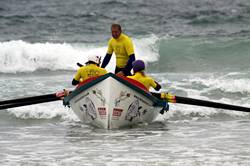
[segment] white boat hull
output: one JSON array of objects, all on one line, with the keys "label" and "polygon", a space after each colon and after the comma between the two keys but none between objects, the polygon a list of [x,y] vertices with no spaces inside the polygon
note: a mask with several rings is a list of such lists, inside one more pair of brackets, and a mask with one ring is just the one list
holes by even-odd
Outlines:
[{"label": "white boat hull", "polygon": [[141,93],[120,82],[115,75],[109,73],[109,76],[103,80],[82,90],[78,89],[78,93],[72,94],[73,95],[68,101],[69,105],[78,117],[83,123],[92,125],[101,128],[108,129],[112,129],[124,127],[134,125],[142,122],[145,123],[149,123],[153,121],[157,116],[160,110],[162,110],[162,106],[155,107],[155,101],[154,101],[146,96],[149,94]]}]

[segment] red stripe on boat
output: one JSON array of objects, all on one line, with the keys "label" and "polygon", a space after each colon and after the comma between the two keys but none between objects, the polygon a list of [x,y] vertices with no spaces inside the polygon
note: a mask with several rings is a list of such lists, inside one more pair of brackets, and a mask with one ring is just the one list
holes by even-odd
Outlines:
[{"label": "red stripe on boat", "polygon": [[[141,83],[133,79],[122,76],[117,76],[120,78],[127,81],[137,87],[147,92],[149,92],[145,86]],[[89,78],[84,81],[79,83],[77,86],[77,88],[81,87],[82,85],[86,85],[85,84],[90,82],[98,78],[99,77],[101,76],[96,76],[98,77],[93,77]]]},{"label": "red stripe on boat", "polygon": [[130,78],[122,76],[118,76],[121,78],[127,81],[137,87],[147,92],[149,92],[147,88],[141,83],[140,82]]}]

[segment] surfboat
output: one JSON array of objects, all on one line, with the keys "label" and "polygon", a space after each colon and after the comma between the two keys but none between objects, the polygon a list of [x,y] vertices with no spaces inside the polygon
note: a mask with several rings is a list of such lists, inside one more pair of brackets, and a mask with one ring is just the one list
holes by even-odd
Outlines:
[{"label": "surfboat", "polygon": [[164,110],[168,109],[168,104],[166,101],[160,100],[153,96],[148,92],[143,89],[143,85],[136,81],[124,77],[120,77],[110,73],[107,74],[99,77],[85,83],[77,88],[68,96],[64,98],[64,105],[71,107],[71,108],[80,120],[82,122],[99,128],[110,129],[115,129],[135,125],[139,123],[149,123],[153,121],[157,116],[160,112],[164,112]]}]

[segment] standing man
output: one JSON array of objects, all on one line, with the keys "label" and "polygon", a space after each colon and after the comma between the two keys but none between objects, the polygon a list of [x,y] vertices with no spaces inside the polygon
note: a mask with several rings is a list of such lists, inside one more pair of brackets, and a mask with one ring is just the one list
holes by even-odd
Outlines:
[{"label": "standing man", "polygon": [[109,62],[113,53],[114,52],[116,56],[116,63],[115,74],[126,76],[131,75],[132,63],[135,59],[134,49],[132,41],[128,36],[122,33],[122,30],[120,25],[118,24],[112,24],[111,28],[112,38],[109,40],[108,45],[108,50],[104,59],[101,66],[103,68],[105,68]]}]

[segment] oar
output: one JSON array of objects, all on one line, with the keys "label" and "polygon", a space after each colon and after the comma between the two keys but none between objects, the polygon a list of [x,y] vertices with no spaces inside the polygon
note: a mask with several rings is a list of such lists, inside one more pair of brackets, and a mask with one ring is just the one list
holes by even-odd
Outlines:
[{"label": "oar", "polygon": [[51,93],[53,94],[49,94],[37,96],[29,97],[14,99],[10,100],[0,101],[0,105],[15,103],[30,101],[32,100],[43,99],[54,97],[56,94],[57,93]]},{"label": "oar", "polygon": [[16,107],[29,105],[41,103],[50,102],[54,101],[61,100],[62,97],[64,97],[64,92],[59,92],[57,93],[49,94],[37,96],[29,97],[22,98],[9,100],[1,101],[0,102],[0,110],[3,109],[12,108]]},{"label": "oar", "polygon": [[250,108],[239,106],[234,105],[226,104],[215,102],[210,101],[202,100],[191,98],[184,97],[167,94],[167,101],[173,103],[177,103],[193,105],[208,107],[224,109],[231,110],[247,112],[250,112]]}]

